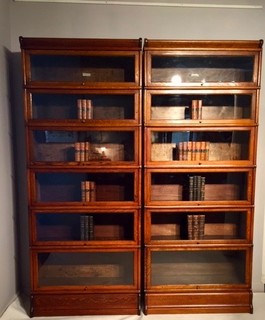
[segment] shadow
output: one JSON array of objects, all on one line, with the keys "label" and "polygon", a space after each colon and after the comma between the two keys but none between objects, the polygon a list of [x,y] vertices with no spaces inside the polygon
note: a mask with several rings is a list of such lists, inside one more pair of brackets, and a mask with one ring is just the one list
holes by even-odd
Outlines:
[{"label": "shadow", "polygon": [[13,53],[6,49],[5,53],[7,64],[9,105],[10,103],[9,113],[10,129],[11,131],[10,138],[12,157],[13,181],[13,194],[14,212],[13,216],[14,222],[15,249],[16,269],[16,280],[17,292],[23,305],[28,312],[28,299],[30,291],[30,277],[29,273],[30,267],[28,227],[29,225],[28,221],[27,188],[26,159],[25,137],[24,116],[23,94],[22,73],[21,53]]}]

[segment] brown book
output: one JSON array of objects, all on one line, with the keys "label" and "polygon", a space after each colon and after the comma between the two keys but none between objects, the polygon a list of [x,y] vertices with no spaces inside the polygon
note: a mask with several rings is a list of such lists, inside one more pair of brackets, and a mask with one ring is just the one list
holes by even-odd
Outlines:
[{"label": "brown book", "polygon": [[205,160],[208,161],[209,159],[209,154],[210,146],[210,142],[208,141],[206,141],[205,154]]},{"label": "brown book", "polygon": [[81,147],[79,142],[76,142],[75,145],[75,160],[76,162],[80,162],[81,160],[81,152],[80,147]]},{"label": "brown book", "polygon": [[193,239],[193,215],[187,215],[187,221],[188,235],[188,239],[191,240]]},{"label": "brown book", "polygon": [[85,181],[85,200],[86,202],[90,202],[91,200],[91,190],[90,181]]},{"label": "brown book", "polygon": [[86,200],[86,190],[85,181],[82,181],[81,184],[81,199],[84,203]]},{"label": "brown book", "polygon": [[96,201],[96,185],[94,181],[90,181],[90,201],[92,201],[92,202]]},{"label": "brown book", "polygon": [[193,240],[198,240],[199,238],[199,216],[197,215],[193,215],[193,219],[192,232]]},{"label": "brown book", "polygon": [[192,100],[191,107],[191,119],[198,119],[197,106],[197,100]]},{"label": "brown book", "polygon": [[201,177],[201,181],[200,190],[201,188],[200,195],[200,200],[203,201],[205,200],[205,182],[206,178],[203,176]]},{"label": "brown book", "polygon": [[183,156],[182,160],[186,161],[188,159],[187,154],[188,156],[188,145],[187,141],[184,141],[183,144]]},{"label": "brown book", "polygon": [[194,200],[194,176],[189,176],[189,186],[188,190],[189,194],[189,200],[192,201]]},{"label": "brown book", "polygon": [[88,236],[89,240],[93,240],[94,238],[94,217],[91,215],[89,215],[88,218],[89,221],[88,226]]},{"label": "brown book", "polygon": [[202,100],[197,100],[197,119],[202,119]]},{"label": "brown book", "polygon": [[77,117],[78,119],[82,119],[82,111],[83,113],[82,106],[82,99],[78,99],[77,102]]},{"label": "brown book", "polygon": [[87,99],[82,99],[81,107],[82,111],[82,119],[87,119],[87,108],[86,103],[87,105],[86,100]]},{"label": "brown book", "polygon": [[81,215],[80,218],[80,240],[85,240],[85,215]]},{"label": "brown book", "polygon": [[189,215],[191,214],[187,215],[187,221],[188,235],[188,239],[191,240],[196,240],[203,239],[204,237],[205,231],[204,233],[205,225],[205,215]]},{"label": "brown book", "polygon": [[205,161],[206,159],[206,141],[201,141],[201,155],[200,160]]},{"label": "brown book", "polygon": [[201,160],[201,143],[200,141],[196,141],[195,144],[195,160]]},{"label": "brown book", "polygon": [[80,147],[80,161],[83,162],[85,161],[85,143],[83,142],[81,142],[79,143]]},{"label": "brown book", "polygon": [[190,161],[192,160],[192,151],[193,153],[192,145],[192,141],[188,141],[187,144],[187,159],[185,160]]},{"label": "brown book", "polygon": [[89,119],[93,119],[93,115],[92,102],[91,100],[86,100],[86,118]]},{"label": "brown book", "polygon": [[84,161],[89,161],[90,146],[90,143],[88,142],[83,143],[85,144],[84,149],[85,149],[84,152]]},{"label": "brown book", "polygon": [[179,142],[178,147],[178,158],[181,162],[183,159],[183,142]]},{"label": "brown book", "polygon": [[199,239],[204,239],[205,230],[204,232],[205,226],[205,215],[198,215],[199,223],[198,232],[199,230]]}]

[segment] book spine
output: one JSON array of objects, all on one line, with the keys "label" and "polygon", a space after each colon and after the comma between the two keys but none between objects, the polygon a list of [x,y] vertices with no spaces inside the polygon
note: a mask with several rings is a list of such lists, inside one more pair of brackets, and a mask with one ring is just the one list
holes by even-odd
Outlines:
[{"label": "book spine", "polygon": [[192,160],[192,150],[193,152],[192,147],[192,141],[188,141],[187,144],[187,159],[185,160],[190,161]]},{"label": "book spine", "polygon": [[91,181],[90,182],[90,201],[92,201],[92,202],[96,201],[96,186],[95,182]]},{"label": "book spine", "polygon": [[194,176],[189,176],[189,185],[188,189],[189,195],[189,201],[193,201],[194,199]]},{"label": "book spine", "polygon": [[199,199],[197,199],[198,191],[198,178],[197,176],[193,176],[193,200],[195,201]]},{"label": "book spine", "polygon": [[78,119],[82,119],[82,99],[78,99],[77,102],[77,117]]},{"label": "book spine", "polygon": [[201,199],[201,176],[198,176],[196,177],[197,181],[197,191],[196,200],[200,201]]},{"label": "book spine", "polygon": [[85,183],[86,189],[86,202],[90,202],[91,200],[91,183],[90,181],[86,181]]},{"label": "book spine", "polygon": [[86,100],[86,115],[87,119],[93,119],[93,114],[92,101],[90,100]]},{"label": "book spine", "polygon": [[87,108],[86,104],[87,106],[86,99],[82,99],[82,103],[81,106],[82,104],[81,110],[82,108],[82,118],[83,120],[87,119]]},{"label": "book spine", "polygon": [[85,161],[89,161],[90,146],[90,143],[89,142],[85,142],[84,150],[85,148],[84,153],[84,159]]},{"label": "book spine", "polygon": [[201,154],[201,143],[200,141],[196,141],[195,144],[196,148],[195,146],[195,160],[200,160]]},{"label": "book spine", "polygon": [[197,119],[197,100],[192,100],[191,107],[191,119]]},{"label": "book spine", "polygon": [[205,200],[205,182],[206,178],[202,176],[201,179],[201,193],[200,200],[203,201]]},{"label": "book spine", "polygon": [[192,141],[192,159],[193,161],[196,160],[196,141]]},{"label": "book spine", "polygon": [[94,238],[94,217],[91,215],[89,215],[89,231],[88,229],[89,240],[93,240]]},{"label": "book spine", "polygon": [[205,156],[205,160],[208,161],[209,160],[209,156],[210,142],[208,141],[206,141]]},{"label": "book spine", "polygon": [[86,216],[82,215],[80,217],[80,240],[85,240],[85,217]]},{"label": "book spine", "polygon": [[206,141],[201,141],[201,155],[200,160],[204,161],[205,159],[206,161]]},{"label": "book spine", "polygon": [[87,215],[85,215],[85,240],[89,240],[89,216]]},{"label": "book spine", "polygon": [[85,181],[82,181],[81,184],[81,198],[82,202],[85,202],[86,200],[86,192]]},{"label": "book spine", "polygon": [[193,238],[194,240],[198,240],[199,238],[199,216],[197,215],[193,215]]},{"label": "book spine", "polygon": [[187,154],[188,156],[188,145],[187,141],[184,141],[183,144],[183,154],[182,152],[183,155],[182,160],[187,161],[188,159]]},{"label": "book spine", "polygon": [[183,159],[183,142],[179,142],[178,147],[178,158],[181,162]]},{"label": "book spine", "polygon": [[205,221],[205,215],[200,215],[198,216],[199,220],[199,239],[204,239]]},{"label": "book spine", "polygon": [[188,239],[191,240],[193,239],[193,215],[187,215],[187,223],[188,235]]},{"label": "book spine", "polygon": [[81,151],[80,148],[80,144],[81,143],[77,142],[75,144],[75,160],[76,162],[80,162],[81,160],[81,153],[80,155]]},{"label": "book spine", "polygon": [[83,162],[85,161],[85,143],[84,142],[80,142],[80,161]]},{"label": "book spine", "polygon": [[197,119],[202,119],[202,100],[198,100],[197,103]]}]

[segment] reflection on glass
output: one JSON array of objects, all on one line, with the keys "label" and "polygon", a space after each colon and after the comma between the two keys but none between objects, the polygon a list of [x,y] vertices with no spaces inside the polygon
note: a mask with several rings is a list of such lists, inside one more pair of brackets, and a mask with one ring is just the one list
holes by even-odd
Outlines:
[{"label": "reflection on glass", "polygon": [[247,181],[248,177],[246,172],[194,172],[192,173],[151,173],[151,201],[224,201],[247,200]]},{"label": "reflection on glass", "polygon": [[133,262],[134,256],[133,252],[92,252],[88,253],[74,252],[69,253],[59,252],[49,253],[38,253],[38,284],[40,287],[51,286],[107,286],[128,285],[132,285],[134,281],[133,276]]},{"label": "reflection on glass", "polygon": [[65,172],[63,173],[36,173],[37,193],[37,201],[42,202],[83,202],[88,205],[98,201],[108,202],[106,201],[134,201],[134,173],[111,173],[107,172],[99,173],[71,173]]},{"label": "reflection on glass", "polygon": [[151,240],[167,241],[174,240],[221,240],[246,239],[246,227],[247,211],[225,211],[211,212],[204,211],[202,212],[187,212],[189,213],[181,212],[151,212]]},{"label": "reflection on glass", "polygon": [[152,143],[151,148],[151,161],[171,161],[175,160],[184,161],[222,161],[245,160],[249,160],[249,155],[250,131],[220,131],[151,131],[151,138]]},{"label": "reflection on glass", "polygon": [[245,284],[246,282],[245,276],[246,264],[246,253],[242,250],[234,250],[232,251],[226,250],[206,251],[200,250],[194,251],[155,251],[151,253],[151,286],[164,285],[171,285],[206,284],[210,285],[223,284]]},{"label": "reflection on glass", "polygon": [[169,93],[165,94],[152,94],[151,99],[151,120],[172,120],[170,121],[179,120],[218,120],[249,119],[251,118],[252,98],[252,94],[223,94],[172,94]]},{"label": "reflection on glass", "polygon": [[134,119],[134,94],[107,94],[103,93],[99,94],[79,94],[39,93],[32,93],[32,119],[56,119],[60,120],[69,119],[76,120],[74,119],[87,120],[117,120]]},{"label": "reflection on glass", "polygon": [[124,161],[134,161],[134,131],[69,131],[47,130],[34,130],[33,135],[34,154],[33,161],[56,162],[89,162],[93,161],[102,162],[108,162],[111,166],[111,162]]},{"label": "reflection on glass", "polygon": [[133,240],[134,238],[133,232],[134,218],[133,213],[113,213],[109,212],[103,213],[96,213],[92,212],[84,213],[47,213],[37,213],[36,219],[37,233],[37,241],[106,241],[129,240]]},{"label": "reflection on glass", "polygon": [[34,55],[30,55],[31,71],[31,81],[54,82],[107,82],[134,82],[135,62],[134,56],[81,56],[71,55],[67,56],[61,55]]},{"label": "reflection on glass", "polygon": [[175,56],[152,55],[151,70],[151,81],[155,83],[163,82],[176,84],[185,83],[197,83],[201,84],[214,82],[219,83],[251,82],[253,81],[254,62],[254,56]]}]

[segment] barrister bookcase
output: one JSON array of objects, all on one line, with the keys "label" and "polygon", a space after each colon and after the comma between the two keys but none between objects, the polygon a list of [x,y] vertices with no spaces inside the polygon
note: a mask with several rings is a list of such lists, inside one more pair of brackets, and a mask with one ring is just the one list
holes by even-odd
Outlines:
[{"label": "barrister bookcase", "polygon": [[165,313],[252,312],[252,302],[251,279],[252,261],[255,175],[262,41],[185,41],[151,40],[146,39],[144,45],[144,177],[145,191],[144,202],[145,300],[144,310],[146,314]]},{"label": "barrister bookcase", "polygon": [[95,39],[41,39],[20,37],[23,63],[25,114],[27,153],[30,232],[31,278],[31,316],[102,314],[136,314],[140,312],[140,233],[141,171],[141,40]]},{"label": "barrister bookcase", "polygon": [[262,41],[194,41],[131,39],[96,39],[30,38],[20,37],[23,68],[24,107],[27,153],[28,209],[30,241],[31,316],[97,315],[199,313],[252,313],[252,260],[257,138],[261,67]]}]

